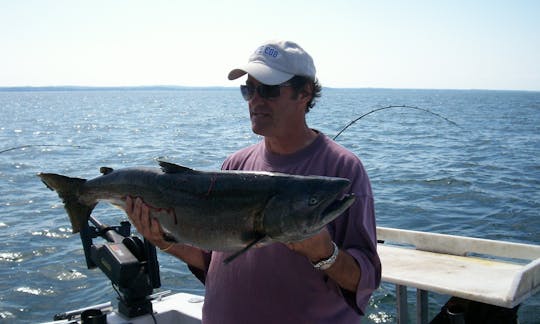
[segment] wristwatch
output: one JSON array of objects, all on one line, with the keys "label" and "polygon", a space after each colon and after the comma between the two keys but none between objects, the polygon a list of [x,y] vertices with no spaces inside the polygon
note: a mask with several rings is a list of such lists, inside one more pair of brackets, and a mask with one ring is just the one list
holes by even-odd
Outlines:
[{"label": "wristwatch", "polygon": [[333,246],[333,252],[331,256],[329,258],[325,259],[313,264],[313,267],[318,270],[326,270],[330,268],[335,262],[337,258],[339,252],[339,248],[337,246],[334,242],[332,242]]}]

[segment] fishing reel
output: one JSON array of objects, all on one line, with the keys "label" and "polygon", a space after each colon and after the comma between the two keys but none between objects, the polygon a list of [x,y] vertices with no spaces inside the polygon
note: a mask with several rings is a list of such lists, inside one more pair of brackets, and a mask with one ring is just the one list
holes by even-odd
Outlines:
[{"label": "fishing reel", "polygon": [[[159,265],[157,259],[156,248],[149,242],[130,235],[131,227],[129,222],[123,221],[120,226],[109,226],[102,223],[90,215],[88,222],[84,223],[80,231],[80,235],[88,269],[93,269],[97,267],[108,277],[119,296],[118,309],[119,313],[130,318],[153,313],[150,296],[154,288],[160,288]],[[103,244],[95,245],[92,240],[100,236],[107,241]]]}]

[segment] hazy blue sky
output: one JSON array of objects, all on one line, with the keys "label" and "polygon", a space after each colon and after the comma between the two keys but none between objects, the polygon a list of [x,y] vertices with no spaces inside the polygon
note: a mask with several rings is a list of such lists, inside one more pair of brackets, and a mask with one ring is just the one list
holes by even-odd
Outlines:
[{"label": "hazy blue sky", "polygon": [[314,57],[320,81],[325,86],[346,87],[424,88],[540,90],[540,1],[498,0],[440,1],[341,1],[337,0],[275,1],[210,1],[206,0],[178,1],[95,0],[89,1],[65,0],[0,0],[0,86],[86,85],[97,86],[159,85],[236,86],[239,81],[229,82],[226,77],[229,70],[245,62],[253,50],[263,41],[273,38],[284,38],[296,41]]}]

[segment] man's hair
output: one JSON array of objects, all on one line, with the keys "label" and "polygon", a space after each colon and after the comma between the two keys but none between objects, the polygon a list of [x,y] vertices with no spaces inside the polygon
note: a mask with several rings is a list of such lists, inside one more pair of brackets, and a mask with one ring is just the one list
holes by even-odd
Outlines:
[{"label": "man's hair", "polygon": [[309,88],[305,86],[311,83],[311,88],[312,92],[308,93],[311,97],[305,108],[306,114],[315,106],[317,99],[321,97],[322,87],[317,79],[313,80],[309,78],[301,76],[295,76],[288,81],[296,94],[293,95],[297,96],[301,91],[308,92]]}]

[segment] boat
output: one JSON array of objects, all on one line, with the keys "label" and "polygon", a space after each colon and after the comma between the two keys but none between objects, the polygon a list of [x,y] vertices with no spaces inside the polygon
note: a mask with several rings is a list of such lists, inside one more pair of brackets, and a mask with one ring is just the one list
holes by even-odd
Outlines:
[{"label": "boat", "polygon": [[[156,248],[146,240],[143,241],[136,236],[131,236],[131,224],[125,220],[118,226],[110,226],[102,223],[90,214],[87,222],[81,225],[80,236],[88,269],[98,268],[108,277],[118,294],[118,304],[113,306],[111,302],[86,307],[61,313],[54,315],[52,322],[43,322],[50,324],[66,324],[87,323],[98,324],[131,323],[135,324],[160,323],[195,324],[202,322],[202,308],[204,297],[183,292],[177,293],[166,292],[153,293],[155,289],[161,286]],[[94,239],[99,237],[103,238],[105,242],[101,244],[94,244]]]},{"label": "boat", "polygon": [[184,292],[174,293],[166,291],[153,295],[149,296],[152,301],[152,312],[131,318],[121,313],[113,306],[111,302],[82,308],[55,315],[53,321],[41,324],[75,324],[79,323],[106,324],[147,324],[164,323],[187,324],[198,324],[202,323],[202,308],[204,297]]},{"label": "boat", "polygon": [[[382,281],[396,285],[398,323],[409,323],[410,317],[407,311],[407,288],[417,289],[416,322],[420,324],[428,324],[428,292],[435,292],[465,301],[514,311],[517,318],[517,308],[523,301],[540,291],[540,245],[525,244],[383,227],[377,227],[378,249],[382,264]],[[88,224],[82,228],[80,233],[88,268],[100,268],[117,288],[120,296],[117,308],[110,303],[91,306],[55,315],[54,320],[46,324],[79,323],[131,323],[135,324],[156,323],[172,323],[189,324],[202,323],[202,309],[204,297],[182,292],[178,293],[164,292],[153,294],[153,289],[160,287],[159,272],[155,247],[130,235],[130,222],[122,222],[120,226],[107,226],[90,216]],[[453,323],[464,323],[464,310],[447,309],[449,316],[455,317]],[[106,244],[96,245],[92,241],[99,236],[106,240]]]}]

